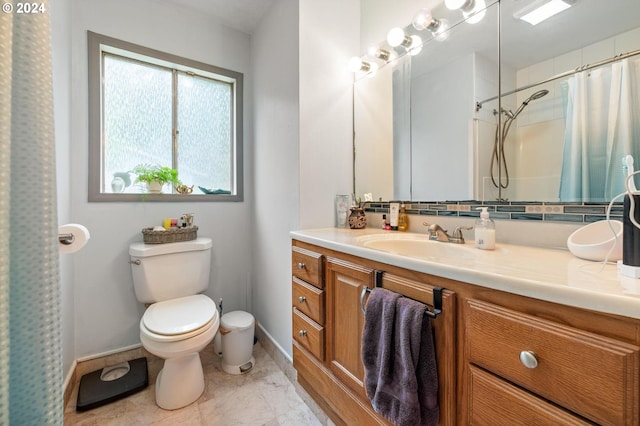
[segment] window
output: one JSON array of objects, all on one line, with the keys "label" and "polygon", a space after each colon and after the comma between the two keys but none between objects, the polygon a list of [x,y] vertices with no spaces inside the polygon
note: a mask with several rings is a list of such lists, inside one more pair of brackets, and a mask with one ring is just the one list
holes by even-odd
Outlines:
[{"label": "window", "polygon": [[[162,201],[243,201],[242,174],[242,100],[243,74],[182,58],[97,34],[88,31],[89,61],[89,140],[90,145],[89,201],[134,201],[139,200]],[[178,179],[188,188],[194,187],[191,193],[185,194],[176,190],[177,185],[165,184],[162,194],[148,193],[147,185],[137,180],[134,170],[138,165],[161,166],[178,170]]]}]

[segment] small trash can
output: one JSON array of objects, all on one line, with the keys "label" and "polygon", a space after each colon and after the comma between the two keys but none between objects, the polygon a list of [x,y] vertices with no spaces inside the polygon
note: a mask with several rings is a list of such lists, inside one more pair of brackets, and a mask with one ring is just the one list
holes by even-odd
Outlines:
[{"label": "small trash can", "polygon": [[224,314],[222,317],[219,331],[221,335],[222,357],[222,367],[224,371],[230,374],[243,374],[251,370],[255,364],[255,360],[253,356],[254,332],[254,317],[249,313],[242,311],[234,311]]}]

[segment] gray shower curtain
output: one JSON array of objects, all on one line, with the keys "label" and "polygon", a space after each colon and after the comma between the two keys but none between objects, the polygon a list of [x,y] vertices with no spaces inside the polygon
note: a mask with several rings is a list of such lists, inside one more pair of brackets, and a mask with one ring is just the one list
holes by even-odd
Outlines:
[{"label": "gray shower curtain", "polygon": [[63,394],[60,303],[57,230],[54,133],[50,34],[48,4],[45,0],[43,13],[17,14],[17,3],[5,2],[0,20],[0,424],[50,425],[63,424]]}]

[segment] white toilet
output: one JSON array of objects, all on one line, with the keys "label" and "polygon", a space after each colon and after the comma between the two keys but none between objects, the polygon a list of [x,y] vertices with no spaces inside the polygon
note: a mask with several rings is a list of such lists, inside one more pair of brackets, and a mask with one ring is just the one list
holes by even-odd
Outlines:
[{"label": "white toilet", "polygon": [[186,406],[197,400],[204,390],[204,377],[199,352],[210,343],[218,331],[220,320],[215,303],[207,296],[200,293],[206,290],[209,284],[211,249],[212,243],[211,238],[199,238],[193,241],[162,244],[132,243],[129,252],[136,297],[141,303],[150,304],[140,322],[140,340],[147,351],[166,360],[156,380],[155,389],[157,405],[164,409],[172,410]]}]

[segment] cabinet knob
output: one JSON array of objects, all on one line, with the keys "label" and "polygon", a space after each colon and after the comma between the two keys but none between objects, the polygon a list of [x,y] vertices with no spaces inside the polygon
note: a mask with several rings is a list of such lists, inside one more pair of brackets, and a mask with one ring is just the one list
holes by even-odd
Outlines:
[{"label": "cabinet knob", "polygon": [[533,369],[537,367],[538,365],[538,361],[536,355],[533,351],[522,351],[520,354],[520,360],[523,365],[527,368]]},{"label": "cabinet knob", "polygon": [[301,337],[305,337],[307,335],[307,331],[305,330],[300,330],[299,332],[299,336]]},{"label": "cabinet knob", "polygon": [[305,263],[301,262],[300,261],[297,265],[297,268],[300,269],[305,269],[306,267]]},{"label": "cabinet knob", "polygon": [[306,297],[302,296],[299,296],[298,300],[300,304],[304,303],[306,301]]}]

